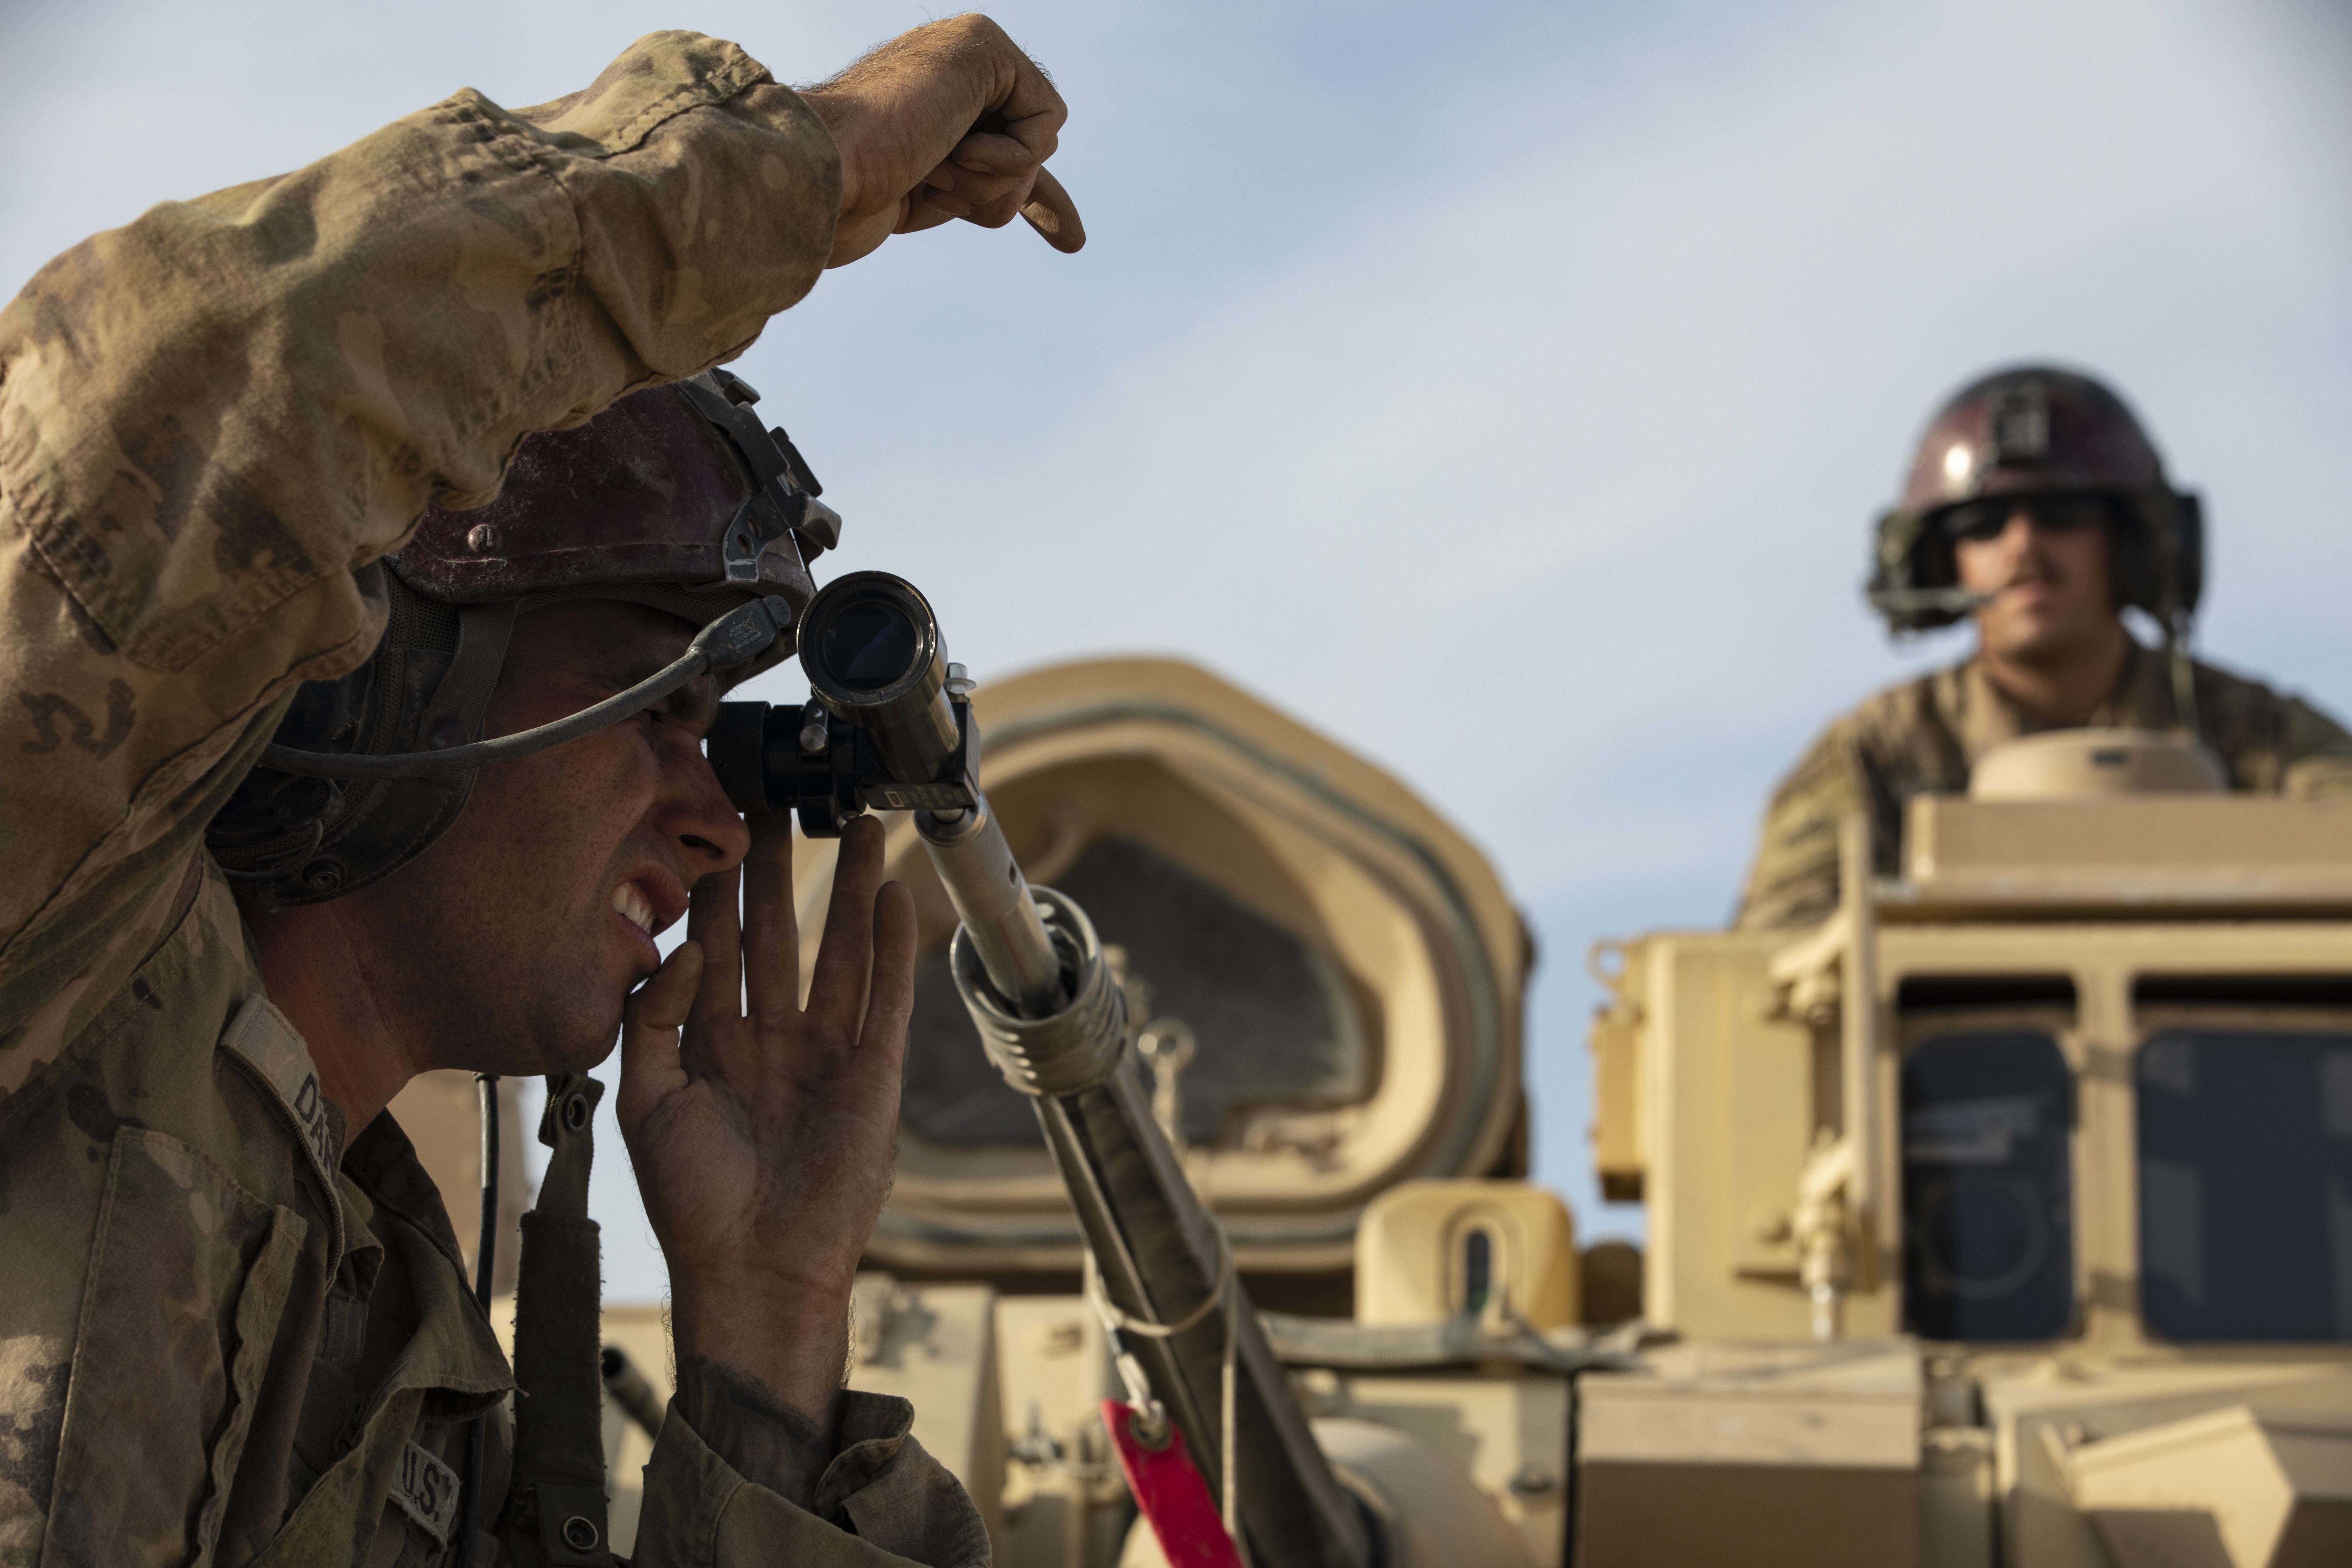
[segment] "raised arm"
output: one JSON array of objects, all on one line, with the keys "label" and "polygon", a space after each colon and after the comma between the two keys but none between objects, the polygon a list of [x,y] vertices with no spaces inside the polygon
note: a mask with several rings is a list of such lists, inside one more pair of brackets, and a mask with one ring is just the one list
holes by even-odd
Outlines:
[{"label": "raised arm", "polygon": [[1861,752],[1846,725],[1839,724],[1823,734],[1777,789],[1765,815],[1758,848],[1734,925],[1742,930],[1792,929],[1811,925],[1836,911],[1840,893],[1839,839],[1842,821],[1853,812],[1865,809],[1868,797]]},{"label": "raised arm", "polygon": [[840,191],[834,139],[803,102],[732,44],[672,32],[641,39],[581,94],[516,112],[467,89],[293,174],[155,209],[56,258],[0,313],[0,1032],[73,978],[76,955],[175,872],[269,731],[294,681],[343,673],[366,657],[383,625],[367,566],[400,542],[427,503],[469,505],[494,494],[507,457],[528,432],[579,420],[636,384],[689,374],[738,351],[813,285],[830,250]]},{"label": "raised arm", "polygon": [[467,89],[293,174],[154,209],[50,262],[0,314],[0,1095],[25,1081],[70,1022],[55,1008],[112,989],[87,957],[130,923],[164,918],[205,823],[252,762],[296,683],[354,668],[375,645],[384,611],[371,572],[428,504],[464,507],[489,499],[515,447],[528,433],[579,422],[636,385],[687,375],[740,352],[820,274],[900,233],[960,217],[994,226],[1021,212],[1062,249],[1083,237],[1067,198],[1042,168],[1062,119],[1059,97],[993,24],[971,16],[921,29],[802,98],[732,44],[677,31],[642,38],[581,93],[517,111]]}]

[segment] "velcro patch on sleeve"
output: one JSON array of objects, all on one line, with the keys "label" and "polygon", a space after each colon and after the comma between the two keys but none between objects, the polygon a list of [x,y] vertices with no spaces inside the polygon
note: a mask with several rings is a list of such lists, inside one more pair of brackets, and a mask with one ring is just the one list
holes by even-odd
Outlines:
[{"label": "velcro patch on sleeve", "polygon": [[390,1499],[445,1547],[448,1544],[457,1517],[460,1485],[457,1473],[448,1465],[413,1441],[404,1447],[389,1492]]}]

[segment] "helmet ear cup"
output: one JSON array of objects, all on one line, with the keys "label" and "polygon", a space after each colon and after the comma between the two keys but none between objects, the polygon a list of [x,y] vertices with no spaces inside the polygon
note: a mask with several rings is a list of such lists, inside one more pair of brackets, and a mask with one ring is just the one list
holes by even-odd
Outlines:
[{"label": "helmet ear cup", "polygon": [[2170,583],[2158,582],[2154,613],[2163,616],[2168,594],[2172,606],[2184,616],[2193,616],[2200,605],[2206,568],[2204,516],[2200,497],[2191,492],[2172,492],[2166,497],[2171,531],[2170,548],[2158,550]]},{"label": "helmet ear cup", "polygon": [[1881,514],[1874,529],[1873,573],[1865,589],[1867,598],[1895,634],[1912,634],[1955,624],[1963,612],[1916,603],[1916,595],[1956,586],[1958,578],[1951,540],[1934,516],[1896,508]]},{"label": "helmet ear cup", "polygon": [[[206,845],[231,882],[269,910],[324,901],[376,882],[415,858],[455,822],[471,792],[473,772],[415,779],[323,781],[257,766],[208,826]],[[379,753],[425,749],[429,733],[457,720],[471,738],[479,726],[504,656],[514,605],[450,606],[418,595],[395,571],[383,576],[390,604],[384,637],[363,666],[337,680],[303,683],[273,737],[278,743],[312,752]]]},{"label": "helmet ear cup", "polygon": [[2201,598],[2204,575],[2204,530],[2201,499],[2195,494],[2167,489],[2119,498],[2114,550],[2116,607],[2137,607],[2169,628],[2175,616],[2192,616]]},{"label": "helmet ear cup", "polygon": [[[338,781],[302,778],[258,767],[247,775],[207,827],[207,846],[232,880],[248,888],[298,871],[320,848],[328,826],[346,811],[345,786]],[[303,682],[273,735],[274,742],[318,751],[348,752],[363,730],[369,696],[376,678],[376,660],[373,659],[336,680]]]}]

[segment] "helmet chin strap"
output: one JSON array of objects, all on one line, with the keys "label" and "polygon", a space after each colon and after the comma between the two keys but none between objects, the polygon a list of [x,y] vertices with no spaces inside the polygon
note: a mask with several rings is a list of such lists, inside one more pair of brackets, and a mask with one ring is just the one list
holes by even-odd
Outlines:
[{"label": "helmet chin strap", "polygon": [[458,773],[544,751],[635,716],[706,673],[743,664],[768,649],[791,626],[791,609],[781,597],[768,596],[747,602],[709,623],[695,637],[687,653],[656,673],[610,698],[561,720],[510,735],[433,751],[384,754],[314,752],[272,744],[264,749],[258,765],[301,776],[333,779],[409,779]]}]

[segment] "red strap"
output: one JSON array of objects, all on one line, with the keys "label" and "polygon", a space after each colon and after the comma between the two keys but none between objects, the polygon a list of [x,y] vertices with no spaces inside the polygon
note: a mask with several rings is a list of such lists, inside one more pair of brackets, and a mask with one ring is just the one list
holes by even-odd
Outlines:
[{"label": "red strap", "polygon": [[1239,1554],[1227,1532],[1206,1482],[1190,1457],[1181,1434],[1170,1423],[1159,1447],[1147,1447],[1133,1429],[1139,1417],[1130,1405],[1118,1399],[1102,1400],[1102,1418],[1116,1448],[1125,1477],[1140,1512],[1150,1525],[1171,1568],[1242,1568]]}]

